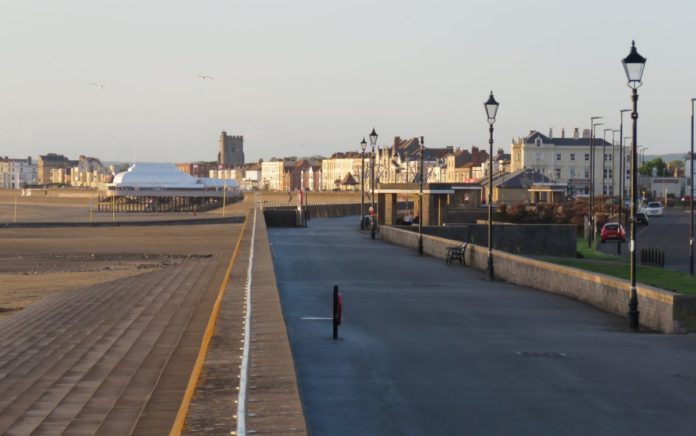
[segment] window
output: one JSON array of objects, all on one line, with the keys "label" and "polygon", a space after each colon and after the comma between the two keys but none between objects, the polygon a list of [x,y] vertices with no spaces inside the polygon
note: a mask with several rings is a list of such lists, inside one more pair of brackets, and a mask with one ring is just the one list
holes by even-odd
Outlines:
[{"label": "window", "polygon": [[590,154],[588,153],[587,152],[584,156],[584,160],[587,161],[591,160],[590,159]]},{"label": "window", "polygon": [[589,179],[590,177],[590,171],[589,167],[585,167],[584,172],[584,177],[585,179]]},{"label": "window", "polygon": [[573,161],[575,160],[575,153],[571,153],[570,156],[570,160]]},{"label": "window", "polygon": [[575,178],[576,176],[576,170],[573,166],[571,169],[570,167],[570,176],[571,178]]},{"label": "window", "polygon": [[561,170],[560,168],[556,168],[555,171],[555,175],[556,179],[560,179],[561,177]]},{"label": "window", "polygon": [[561,161],[562,160],[562,156],[561,153],[557,153],[556,155],[556,159],[557,161]]},{"label": "window", "polygon": [[604,178],[607,179],[607,178],[610,179],[612,178],[612,169],[608,168],[610,169],[604,169]]},{"label": "window", "polygon": [[538,152],[536,152],[535,155],[535,160],[537,161],[541,161],[542,159],[542,153]]},{"label": "window", "polygon": [[540,146],[542,143],[541,138],[537,137],[535,140],[535,144],[536,146]]}]

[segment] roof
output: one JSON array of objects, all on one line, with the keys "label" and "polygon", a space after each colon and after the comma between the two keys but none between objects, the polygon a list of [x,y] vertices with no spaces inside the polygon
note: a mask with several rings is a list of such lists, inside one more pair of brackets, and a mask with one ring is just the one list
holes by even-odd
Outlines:
[{"label": "roof", "polygon": [[552,181],[548,177],[533,169],[521,169],[511,173],[497,173],[495,176],[494,185],[503,188],[528,188],[535,183],[548,183]]},{"label": "roof", "polygon": [[117,174],[114,178],[112,185],[121,188],[137,188],[182,189],[202,189],[210,187],[227,185],[229,187],[236,187],[236,183],[232,180],[223,181],[206,178],[197,178],[181,171],[173,163],[138,163],[132,165],[128,170]]},{"label": "roof", "polygon": [[[552,144],[558,146],[590,146],[592,142],[591,138],[586,138],[578,137],[580,138],[566,137],[561,138],[555,137],[551,138],[536,131],[532,131],[528,136],[523,139],[526,144],[534,144],[537,138],[541,139],[542,143],[547,144]],[[594,137],[594,146],[611,146],[612,144],[602,138]]]}]

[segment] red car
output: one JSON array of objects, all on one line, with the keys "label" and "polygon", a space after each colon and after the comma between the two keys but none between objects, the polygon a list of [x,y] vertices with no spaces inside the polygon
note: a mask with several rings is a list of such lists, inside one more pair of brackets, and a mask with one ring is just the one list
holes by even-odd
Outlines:
[{"label": "red car", "polygon": [[607,239],[611,239],[620,240],[621,242],[625,242],[625,232],[622,226],[617,223],[605,223],[601,230],[601,243],[605,242]]}]

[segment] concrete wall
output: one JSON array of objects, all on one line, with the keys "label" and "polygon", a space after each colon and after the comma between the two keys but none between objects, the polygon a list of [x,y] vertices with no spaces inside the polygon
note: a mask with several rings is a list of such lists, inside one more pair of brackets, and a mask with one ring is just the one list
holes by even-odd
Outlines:
[{"label": "concrete wall", "polygon": [[[303,226],[304,222],[301,217],[296,206],[280,206],[276,207],[264,207],[263,212],[267,227],[288,227]],[[356,215],[356,226],[359,225],[360,204],[346,203],[348,204],[310,204],[307,208],[310,220],[316,218],[329,218]]]},{"label": "concrete wall", "polygon": [[[601,274],[593,273],[570,267],[566,267],[493,250],[495,274],[496,279],[561,295],[591,304],[604,310],[624,317],[628,313],[629,282]],[[696,330],[696,296],[683,295],[645,285],[639,284],[637,288],[641,325],[666,333],[683,333]],[[391,243],[416,249],[418,241],[418,233],[388,226],[382,226],[380,230],[380,238]],[[424,235],[423,240],[424,253],[442,259],[446,258],[446,247],[459,246],[461,242],[434,236]],[[466,265],[485,271],[487,259],[487,248],[469,244],[466,255]]]},{"label": "concrete wall", "polygon": [[[547,255],[552,256],[575,257],[577,248],[576,235],[576,229],[575,225],[557,224],[517,224],[501,223],[493,225],[493,248],[511,253],[526,255]],[[424,234],[460,241],[466,241],[488,246],[487,224],[466,224],[440,227],[423,227]],[[417,226],[403,226],[403,230],[417,231]]]}]

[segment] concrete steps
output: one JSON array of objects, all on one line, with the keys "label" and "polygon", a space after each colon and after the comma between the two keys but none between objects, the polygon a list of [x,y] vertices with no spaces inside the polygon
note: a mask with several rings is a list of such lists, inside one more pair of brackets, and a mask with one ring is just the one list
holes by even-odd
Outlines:
[{"label": "concrete steps", "polygon": [[[128,433],[146,402],[189,320],[218,265],[219,260],[208,259],[192,261],[162,270],[99,285],[48,299],[0,323],[0,401],[0,434],[94,434],[105,421],[117,420]],[[129,411],[130,419],[116,418],[124,409]]]}]

